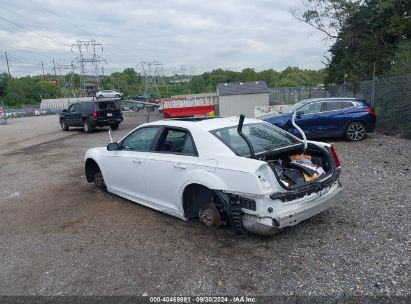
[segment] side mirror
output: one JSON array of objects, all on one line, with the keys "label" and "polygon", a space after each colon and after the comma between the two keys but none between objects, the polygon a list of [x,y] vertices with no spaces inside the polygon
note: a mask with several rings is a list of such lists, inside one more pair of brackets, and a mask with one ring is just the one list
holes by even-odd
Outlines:
[{"label": "side mirror", "polygon": [[113,151],[118,150],[118,143],[116,142],[112,142],[114,143],[109,143],[107,146],[107,150],[109,151]]},{"label": "side mirror", "polygon": [[62,113],[66,113],[67,111],[67,109],[63,109],[62,112]]}]

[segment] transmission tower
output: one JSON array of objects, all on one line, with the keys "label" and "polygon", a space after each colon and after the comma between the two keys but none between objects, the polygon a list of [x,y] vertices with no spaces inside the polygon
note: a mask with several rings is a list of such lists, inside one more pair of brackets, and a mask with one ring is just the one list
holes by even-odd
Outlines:
[{"label": "transmission tower", "polygon": [[148,62],[143,61],[138,64],[137,68],[142,76],[144,81],[145,86],[144,91],[144,97],[154,97],[159,98],[160,94],[158,84],[164,82],[164,65],[161,63],[156,61]]},{"label": "transmission tower", "polygon": [[70,65],[64,64],[57,64],[56,67],[58,71],[59,77],[59,83],[61,87],[66,89],[72,94],[69,94],[75,96],[74,91],[75,87],[74,82],[74,73],[76,68],[79,68],[72,63]]},{"label": "transmission tower", "polygon": [[185,65],[182,65],[178,68],[180,69],[173,68],[171,74],[171,82],[176,83],[187,83],[191,81],[192,77],[194,74],[194,67],[190,67]]},{"label": "transmission tower", "polygon": [[94,95],[95,92],[100,89],[100,72],[99,65],[103,62],[107,63],[107,61],[96,53],[96,49],[101,49],[101,52],[103,52],[103,48],[102,44],[93,40],[78,40],[76,43],[72,44],[71,50],[77,49],[78,53],[77,57],[72,61],[72,65],[75,61],[79,67],[80,73],[80,86],[82,93],[86,94],[87,96]]}]

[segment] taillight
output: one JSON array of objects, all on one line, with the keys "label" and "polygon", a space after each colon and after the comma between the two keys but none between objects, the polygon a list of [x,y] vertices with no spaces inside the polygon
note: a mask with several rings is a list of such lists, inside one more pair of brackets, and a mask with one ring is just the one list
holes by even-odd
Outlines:
[{"label": "taillight", "polygon": [[341,164],[338,157],[336,152],[333,146],[330,146],[330,152],[333,158],[336,168],[340,168],[341,166]]},{"label": "taillight", "polygon": [[375,110],[371,108],[367,108],[366,110],[368,114],[372,115],[376,115],[376,114]]},{"label": "taillight", "polygon": [[97,119],[97,112],[94,110],[91,114],[91,115],[93,119]]}]

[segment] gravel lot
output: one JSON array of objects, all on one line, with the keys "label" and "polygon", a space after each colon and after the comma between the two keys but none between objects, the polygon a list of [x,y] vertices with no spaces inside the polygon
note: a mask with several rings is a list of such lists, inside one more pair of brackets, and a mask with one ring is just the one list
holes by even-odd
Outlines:
[{"label": "gravel lot", "polygon": [[[410,171],[411,141],[372,133],[367,140],[357,143],[335,140],[335,146],[343,165],[342,182],[345,188],[341,201],[333,208],[274,237],[264,238],[248,234],[238,237],[229,229],[209,230],[196,221],[185,222],[99,190],[85,182],[83,167],[83,154],[89,147],[104,145],[109,141],[105,131],[85,135],[80,129],[67,132],[60,131],[56,116],[10,120],[8,126],[0,126],[0,295],[162,295],[401,295],[410,295],[411,217],[411,176]],[[124,124],[112,134],[117,138],[145,120],[144,113],[126,113]]]}]

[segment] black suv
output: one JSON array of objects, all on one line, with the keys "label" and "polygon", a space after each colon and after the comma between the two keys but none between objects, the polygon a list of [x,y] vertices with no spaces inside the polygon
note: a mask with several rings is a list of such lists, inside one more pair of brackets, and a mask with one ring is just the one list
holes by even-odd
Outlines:
[{"label": "black suv", "polygon": [[91,102],[85,102],[73,104],[66,110],[63,110],[60,116],[60,124],[63,131],[68,131],[70,126],[77,127],[83,127],[85,132],[89,133],[93,131],[95,127],[111,126],[113,130],[118,128],[123,119],[122,113],[120,107],[116,101],[93,101]]}]

